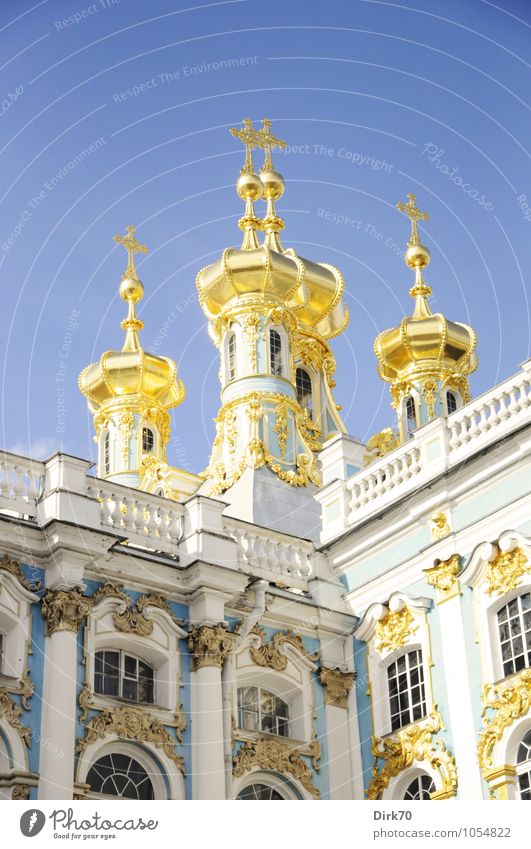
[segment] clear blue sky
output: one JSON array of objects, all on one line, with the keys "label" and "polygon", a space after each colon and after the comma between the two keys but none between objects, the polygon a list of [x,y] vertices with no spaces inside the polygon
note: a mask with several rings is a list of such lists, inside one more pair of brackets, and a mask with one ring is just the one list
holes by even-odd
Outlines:
[{"label": "clear blue sky", "polygon": [[[126,0],[3,0],[0,6],[1,57],[0,158],[0,234],[2,443],[8,448],[42,455],[58,448],[83,457],[94,457],[92,421],[77,387],[77,373],[104,350],[121,345],[124,308],[116,293],[125,258],[111,238],[132,222],[151,253],[140,264],[146,295],[141,307],[144,347],[153,346],[166,321],[172,323],[157,350],[176,359],[188,392],[184,404],[175,411],[169,462],[198,472],[207,464],[219,402],[218,363],[195,293],[195,272],[241,238],[236,223],[242,208],[233,188],[243,157],[227,129],[245,117],[273,119],[276,132],[299,150],[276,159],[288,183],[280,208],[286,219],[284,243],[310,258],[338,265],[344,273],[352,319],[347,332],[332,344],[338,360],[336,400],[343,405],[348,431],[364,438],[392,422],[388,388],[378,379],[372,347],[376,333],[397,323],[409,305],[410,273],[399,257],[408,235],[408,223],[394,207],[412,189],[432,219],[423,230],[433,257],[426,277],[434,289],[433,307],[478,329],[480,366],[471,383],[476,395],[513,373],[530,354],[530,321],[528,297],[531,194],[529,159],[530,7],[526,0],[446,0],[290,2],[247,0],[214,3]],[[216,62],[249,60],[234,67],[217,69]],[[355,226],[336,222],[340,215],[355,220]],[[75,166],[75,157],[92,145],[92,150]]]}]

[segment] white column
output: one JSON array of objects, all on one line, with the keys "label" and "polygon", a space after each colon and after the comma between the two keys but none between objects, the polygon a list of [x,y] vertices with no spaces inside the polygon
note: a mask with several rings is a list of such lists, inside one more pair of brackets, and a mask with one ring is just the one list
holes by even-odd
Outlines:
[{"label": "white column", "polygon": [[320,671],[320,678],[324,688],[326,732],[330,789],[330,799],[335,800],[353,799],[355,794],[353,774],[355,752],[352,746],[349,702],[354,680],[354,672],[344,672],[337,668],[329,669],[322,667]]},{"label": "white column", "polygon": [[47,623],[47,634],[45,640],[44,680],[41,725],[39,798],[67,800],[73,797],[76,714],[77,662],[77,636],[79,625],[90,609],[90,603],[76,590],[48,590],[43,599],[42,611]]},{"label": "white column", "polygon": [[459,586],[457,581],[452,594],[439,594],[438,608],[445,675],[445,685],[452,736],[452,747],[457,769],[459,798],[465,800],[483,800],[483,788],[477,758],[477,734],[475,726],[470,691],[470,680],[467,659]]}]

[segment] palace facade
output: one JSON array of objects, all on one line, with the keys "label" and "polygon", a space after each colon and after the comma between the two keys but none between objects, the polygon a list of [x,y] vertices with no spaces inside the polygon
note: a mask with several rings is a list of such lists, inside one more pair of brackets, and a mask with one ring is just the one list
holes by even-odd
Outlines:
[{"label": "palace facade", "polygon": [[[397,206],[412,226],[404,258],[411,274],[412,313],[375,339],[378,376],[389,384],[395,424],[363,443],[346,433],[335,398],[333,339],[348,325],[343,276],[334,266],[301,257],[282,243],[284,223],[276,208],[285,184],[273,163],[275,149],[283,146],[267,120],[259,130],[247,119],[232,133],[246,148],[236,190],[243,203],[241,247],[227,249],[197,276],[198,298],[220,358],[221,401],[209,466],[198,475],[171,466],[166,454],[171,428],[170,412],[184,401],[185,389],[172,359],[144,350],[137,306],[143,295],[134,257],[145,250],[131,227],[115,240],[127,250],[127,265],[118,289],[126,308],[123,349],[107,352],[81,372],[78,384],[94,417],[98,464],[58,452],[43,462],[2,451],[0,482],[0,799],[423,799],[531,799],[531,362],[479,398],[470,399],[469,376],[477,367],[475,330],[430,309],[431,289],[424,276],[430,257],[418,227],[428,219],[412,195]],[[264,157],[258,172],[252,159]]]}]

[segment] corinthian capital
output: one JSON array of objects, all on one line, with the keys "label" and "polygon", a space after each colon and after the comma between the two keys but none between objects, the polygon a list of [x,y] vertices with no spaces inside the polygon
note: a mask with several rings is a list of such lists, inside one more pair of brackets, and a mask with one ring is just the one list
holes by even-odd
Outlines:
[{"label": "corinthian capital", "polygon": [[189,636],[188,645],[193,657],[193,669],[196,670],[203,667],[212,666],[221,668],[227,655],[234,646],[236,635],[228,632],[226,623],[219,623],[215,625],[200,625],[193,628]]},{"label": "corinthian capital", "polygon": [[56,631],[66,630],[77,632],[82,621],[91,611],[91,601],[76,589],[55,591],[48,589],[42,600],[42,614],[47,624],[47,635],[51,635]]}]

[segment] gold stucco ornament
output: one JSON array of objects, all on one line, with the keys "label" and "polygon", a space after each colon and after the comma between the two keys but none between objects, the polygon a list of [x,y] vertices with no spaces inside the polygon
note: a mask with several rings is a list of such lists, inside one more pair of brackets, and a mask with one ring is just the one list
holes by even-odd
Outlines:
[{"label": "gold stucco ornament", "polygon": [[458,584],[458,578],[461,568],[459,555],[455,554],[445,561],[440,561],[434,564],[431,568],[424,570],[427,583],[433,586],[440,592],[443,597],[449,596],[456,588]]},{"label": "gold stucco ornament", "polygon": [[237,635],[229,631],[225,622],[214,625],[202,625],[193,627],[188,638],[188,646],[193,658],[193,669],[197,670],[203,667],[212,666],[221,668],[228,653],[232,650]]},{"label": "gold stucco ornament", "polygon": [[490,595],[494,594],[500,596],[516,588],[521,582],[522,577],[529,572],[529,563],[521,547],[517,547],[509,551],[503,551],[499,550],[494,559],[488,562],[486,567],[485,574],[486,592]]},{"label": "gold stucco ornament", "polygon": [[418,623],[415,623],[413,616],[407,605],[403,605],[398,611],[390,610],[379,620],[375,623],[375,642],[376,648],[381,654],[390,652],[405,645],[409,641],[410,635],[418,629]]},{"label": "gold stucco ornament", "polygon": [[482,699],[484,723],[478,742],[478,762],[484,775],[494,767],[493,756],[496,744],[501,740],[506,729],[521,717],[526,716],[531,709],[531,669],[524,669],[519,674],[508,681],[497,684],[486,684],[483,689]]},{"label": "gold stucco ornament", "polygon": [[57,631],[66,630],[77,632],[81,624],[91,611],[92,605],[92,600],[84,595],[77,589],[55,591],[48,589],[42,599],[41,611],[46,623],[46,630],[48,637]]},{"label": "gold stucco ornament", "polygon": [[348,708],[348,697],[354,683],[355,677],[355,673],[342,670],[338,668],[330,668],[321,667],[319,671],[320,681],[324,689],[325,700],[325,704],[344,709]]},{"label": "gold stucco ornament", "polygon": [[233,760],[233,774],[237,779],[256,767],[277,772],[284,775],[290,775],[296,780],[317,800],[320,796],[320,792],[313,782],[314,778],[313,772],[303,758],[310,758],[314,771],[319,772],[319,763],[321,752],[318,741],[314,739],[309,747],[294,747],[280,740],[268,739],[258,739],[260,740],[246,742],[239,750]]},{"label": "gold stucco ornament", "polygon": [[253,628],[251,633],[259,637],[260,645],[250,647],[250,656],[255,663],[262,667],[268,667],[277,671],[283,671],[287,668],[288,660],[284,650],[286,645],[290,646],[312,663],[315,663],[319,656],[318,652],[314,654],[307,651],[303,642],[302,636],[289,629],[285,632],[276,632],[267,643],[265,630],[258,625]]}]

